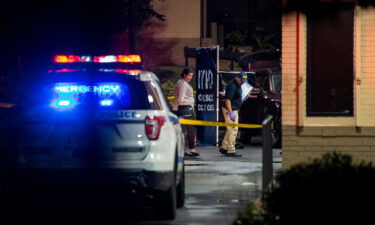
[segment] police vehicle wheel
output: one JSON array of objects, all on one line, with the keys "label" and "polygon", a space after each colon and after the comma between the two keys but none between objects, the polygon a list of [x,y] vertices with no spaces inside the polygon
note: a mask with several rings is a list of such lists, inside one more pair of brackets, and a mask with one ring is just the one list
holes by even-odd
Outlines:
[{"label": "police vehicle wheel", "polygon": [[161,219],[170,220],[174,219],[176,215],[177,201],[177,190],[176,186],[177,164],[177,153],[175,157],[174,168],[174,172],[172,184],[170,188],[167,191],[158,193],[156,197],[156,202],[155,213],[157,218]]},{"label": "police vehicle wheel", "polygon": [[183,207],[185,200],[185,175],[184,166],[183,168],[180,182],[177,186],[177,208],[179,208]]},{"label": "police vehicle wheel", "polygon": [[155,214],[158,219],[160,219],[171,220],[175,218],[176,214],[176,186],[172,185],[167,191],[159,193],[156,198],[157,202],[155,206]]}]

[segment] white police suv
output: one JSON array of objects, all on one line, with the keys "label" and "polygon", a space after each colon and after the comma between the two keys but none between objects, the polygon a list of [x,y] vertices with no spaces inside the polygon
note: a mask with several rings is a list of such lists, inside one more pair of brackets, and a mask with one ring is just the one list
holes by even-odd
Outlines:
[{"label": "white police suv", "polygon": [[154,208],[158,217],[172,220],[175,216],[176,208],[184,205],[184,138],[177,116],[171,112],[163,93],[158,79],[153,73],[142,70],[140,66],[141,61],[138,55],[81,56],[71,55],[59,55],[54,57],[54,67],[47,74],[46,79],[41,79],[26,87],[30,94],[25,95],[25,101],[13,109],[12,117],[14,118],[10,123],[11,130],[1,151],[3,164],[9,166],[4,169],[20,183],[20,188],[38,184],[46,185],[50,183],[65,185],[72,180],[78,181],[75,187],[93,185],[111,193],[116,193],[117,200],[129,199],[127,195],[141,195],[143,199],[147,199]]}]

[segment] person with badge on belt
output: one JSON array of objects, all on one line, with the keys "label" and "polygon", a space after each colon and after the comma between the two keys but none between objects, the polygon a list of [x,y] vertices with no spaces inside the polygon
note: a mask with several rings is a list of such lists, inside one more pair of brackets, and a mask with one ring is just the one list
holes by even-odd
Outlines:
[{"label": "person with badge on belt", "polygon": [[[193,89],[189,83],[193,76],[193,70],[189,67],[185,67],[182,72],[181,77],[178,81],[174,93],[174,99],[173,110],[176,111],[178,116],[187,119],[194,119],[194,104],[195,102],[193,94]],[[196,139],[196,128],[192,125],[182,125],[183,129],[186,130],[189,149],[189,152],[185,152],[184,156],[198,156],[200,155],[197,151],[195,147]]]}]

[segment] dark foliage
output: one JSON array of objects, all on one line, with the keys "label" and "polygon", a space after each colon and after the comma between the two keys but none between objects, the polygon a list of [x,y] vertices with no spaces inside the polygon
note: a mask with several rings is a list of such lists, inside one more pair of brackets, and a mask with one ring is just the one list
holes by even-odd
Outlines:
[{"label": "dark foliage", "polygon": [[[101,54],[106,54],[109,48],[110,40],[111,35],[127,32],[130,37],[152,17],[164,20],[164,16],[157,13],[152,7],[152,0],[67,0],[61,1],[39,0],[28,1],[26,0],[6,0],[0,9],[1,28],[0,45],[1,50],[0,57],[0,75],[8,72],[5,68],[9,71],[13,71],[21,65],[19,61],[21,58],[22,68],[33,70],[36,65],[42,67],[39,63],[48,61],[51,55],[56,53]],[[19,64],[9,69],[9,64],[18,64]],[[18,71],[18,73],[23,73],[26,71]],[[33,59],[40,59],[39,62]]]},{"label": "dark foliage", "polygon": [[263,198],[267,224],[289,225],[296,224],[373,224],[372,204],[375,200],[375,168],[369,163],[364,163],[354,164],[351,156],[335,153],[324,155],[321,159],[317,159],[309,163],[296,165],[275,178],[278,186],[271,191],[265,194]]},{"label": "dark foliage", "polygon": [[113,0],[109,1],[103,0],[72,0],[58,1],[40,0],[32,1],[17,0],[13,1],[8,1],[7,7],[2,7],[2,14],[5,18],[5,29],[10,32],[6,34],[7,41],[17,44],[29,44],[26,42],[48,41],[49,38],[54,38],[53,43],[58,45],[60,42],[81,41],[80,43],[94,41],[95,43],[96,39],[106,38],[110,34],[119,33],[123,32],[127,29],[131,28],[136,30],[152,17],[164,20],[164,16],[159,14],[152,9],[151,0]]}]

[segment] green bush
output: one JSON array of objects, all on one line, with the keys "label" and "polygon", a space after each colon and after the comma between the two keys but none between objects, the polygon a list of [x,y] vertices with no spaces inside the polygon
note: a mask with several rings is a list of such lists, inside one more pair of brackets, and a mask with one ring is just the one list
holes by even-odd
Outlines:
[{"label": "green bush", "polygon": [[[250,210],[240,213],[238,219],[232,224],[263,224],[274,225],[315,224],[374,224],[368,222],[374,220],[372,215],[373,211],[371,206],[375,199],[375,167],[370,163],[360,162],[354,163],[351,156],[337,153],[324,154],[323,157],[309,162],[296,165],[276,176],[276,186],[267,192],[262,197],[262,203],[258,211]],[[250,209],[256,205],[250,204]]]},{"label": "green bush", "polygon": [[153,71],[158,77],[161,83],[165,83],[165,82],[170,80],[174,82],[178,82],[177,81],[180,77],[180,75],[183,69],[183,67],[169,66],[160,66],[152,69],[152,73]]},{"label": "green bush", "polygon": [[[184,68],[184,67],[164,66],[160,66],[162,67],[157,67],[151,70],[153,71],[158,77],[162,85],[163,91],[164,89],[164,93],[167,97],[175,95],[174,94],[174,90],[177,82],[180,77],[181,73]],[[193,88],[195,91],[195,73],[190,84]],[[170,100],[170,103],[173,104],[173,100]]]},{"label": "green bush", "polygon": [[[169,97],[174,95],[174,91],[177,81],[180,77],[181,72],[183,69],[182,67],[164,66],[160,66],[162,67],[157,67],[151,70],[158,76],[158,77],[161,83],[164,93],[166,97]],[[172,106],[173,103],[173,99],[168,100]]]}]

